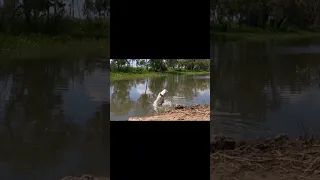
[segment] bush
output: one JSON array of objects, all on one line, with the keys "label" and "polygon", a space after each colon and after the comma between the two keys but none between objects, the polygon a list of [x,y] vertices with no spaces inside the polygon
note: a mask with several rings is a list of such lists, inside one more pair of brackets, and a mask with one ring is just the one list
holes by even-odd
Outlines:
[{"label": "bush", "polygon": [[145,69],[140,67],[139,67],[135,69],[136,72],[141,73],[145,71]]},{"label": "bush", "polygon": [[87,38],[105,38],[109,36],[109,21],[105,19],[97,20],[77,20],[66,17],[62,17],[60,18],[52,18],[48,20],[44,18],[32,23],[28,24],[22,19],[16,18],[12,22],[8,22],[4,23],[0,22],[0,32],[6,34],[18,35],[23,34],[41,34],[51,36],[56,36],[58,35],[75,37],[80,38],[86,37]]}]

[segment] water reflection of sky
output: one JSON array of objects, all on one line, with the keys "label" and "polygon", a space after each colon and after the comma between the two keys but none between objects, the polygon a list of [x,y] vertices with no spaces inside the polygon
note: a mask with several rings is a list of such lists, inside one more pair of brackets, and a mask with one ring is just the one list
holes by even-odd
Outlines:
[{"label": "water reflection of sky", "polygon": [[[239,90],[219,89],[216,99],[223,103],[224,108],[219,108],[219,111],[231,114],[229,116],[223,115],[216,115],[211,122],[211,133],[222,134],[242,139],[252,139],[261,136],[266,136],[273,137],[281,133],[285,133],[294,138],[300,135],[302,127],[298,125],[298,120],[303,124],[307,131],[319,136],[319,131],[315,131],[320,127],[319,115],[320,107],[319,68],[320,47],[319,42],[311,44],[298,43],[279,46],[265,46],[252,50],[254,47],[250,45],[239,44],[235,44],[232,49],[224,48],[217,45],[219,52],[214,54],[220,59],[217,70],[220,75],[221,81],[232,84],[229,87],[239,88]],[[257,55],[264,51],[271,52],[269,56],[259,57],[262,62],[269,66],[256,66]],[[244,83],[241,87],[229,80],[227,77],[232,77],[236,80],[239,75]],[[242,67],[243,63],[249,68],[257,70],[245,72]],[[256,93],[248,94],[241,92],[245,89]],[[240,113],[244,116],[238,116],[232,112]],[[263,86],[261,93],[257,90],[262,86]],[[259,72],[266,72],[267,75],[260,74]],[[270,79],[272,79],[273,85],[269,84]],[[241,68],[236,68],[237,65],[241,65]],[[251,117],[245,117],[247,113]],[[251,49],[251,51],[243,50],[245,49]],[[253,102],[252,99],[258,99]],[[256,78],[251,78],[256,75]]]},{"label": "water reflection of sky", "polygon": [[[281,106],[278,110],[270,109],[266,109],[266,119],[267,120],[263,121],[256,119],[235,116],[225,117],[215,116],[214,122],[213,120],[211,124],[212,125],[211,129],[215,135],[220,134],[231,136],[238,139],[249,139],[256,138],[260,136],[264,136],[273,137],[279,134],[284,133],[288,134],[291,137],[297,137],[298,133],[302,130],[298,125],[298,121],[302,122],[308,131],[309,132],[316,132],[317,127],[320,127],[320,121],[316,118],[318,118],[320,103],[320,96],[318,87],[310,87],[304,91],[298,92],[292,91],[288,88],[283,88],[279,93],[281,102]],[[271,93],[266,95],[271,96]]]},{"label": "water reflection of sky", "polygon": [[71,80],[69,81],[68,90],[63,92],[63,97],[64,101],[63,108],[67,114],[71,117],[76,124],[84,125],[87,121],[89,119],[93,117],[95,113],[100,107],[102,102],[108,101],[107,92],[109,88],[107,84],[109,76],[106,75],[107,72],[99,71],[101,70],[97,70],[90,75],[86,75],[84,79],[84,84],[77,83],[73,83]]},{"label": "water reflection of sky", "polygon": [[146,91],[146,83],[141,83],[136,85],[138,86],[135,88],[137,93],[142,94],[146,93],[147,94],[153,94],[149,89],[148,87]]},{"label": "water reflection of sky", "polygon": [[[103,146],[108,142],[105,141],[100,143],[92,142],[86,138],[88,134],[84,131],[77,131],[76,135],[72,136],[72,140],[65,145],[65,149],[61,149],[57,150],[55,142],[48,142],[52,139],[47,140],[48,145],[53,146],[52,151],[46,153],[49,158],[51,154],[56,156],[52,162],[50,160],[44,164],[44,159],[38,160],[43,156],[37,157],[35,161],[30,162],[30,156],[34,156],[37,154],[28,152],[29,147],[28,142],[21,145],[27,148],[8,153],[9,158],[0,161],[0,179],[10,179],[14,180],[27,179],[44,179],[53,180],[60,179],[65,176],[72,175],[92,174],[98,176],[105,176],[108,172],[108,156]],[[85,124],[93,117],[97,111],[102,111],[100,106],[109,99],[108,94],[109,88],[108,84],[109,78],[108,72],[97,67],[91,74],[85,73],[79,74],[72,78],[70,77],[67,83],[55,84],[54,93],[61,93],[62,97],[62,102],[61,107],[54,107],[54,109],[62,109],[67,117],[82,128],[86,128]],[[36,151],[42,151],[43,142],[30,144]],[[8,94],[12,87],[12,78],[8,80],[7,89]],[[6,101],[0,101],[0,115],[3,115],[2,110]],[[8,148],[12,148],[18,142],[14,142],[7,144]],[[0,91],[4,86],[4,80],[0,78]],[[67,72],[63,77],[66,78],[69,76]],[[10,156],[16,157],[13,160]],[[40,137],[44,139],[49,137]],[[29,92],[25,91],[26,95]],[[28,156],[28,158],[23,157]]]},{"label": "water reflection of sky", "polygon": [[[128,107],[127,111],[122,112],[126,114],[121,114],[121,108],[118,110],[115,107],[114,111],[115,112],[111,111],[111,120],[127,120],[129,117],[144,116],[151,113],[148,112],[152,110],[152,104],[155,100],[157,96],[162,90],[163,87],[166,87],[169,91],[165,98],[169,106],[173,106],[178,104],[183,105],[208,104],[210,104],[210,80],[210,76],[185,76],[179,77],[180,75],[173,77],[168,77],[168,79],[162,80],[158,78],[152,79],[153,78],[145,79],[144,81],[140,79],[139,81],[132,80],[131,85],[127,90],[128,92],[128,97],[133,103],[133,107]],[[115,86],[114,88],[113,84],[110,88],[110,96],[114,98],[118,98],[117,96],[113,96]],[[121,107],[121,104],[117,104],[117,100],[113,98],[113,102],[117,107]],[[129,82],[125,82],[121,80],[113,83],[124,83],[128,84]],[[177,86],[177,83],[185,83],[180,87]],[[142,97],[145,93],[149,96]],[[196,84],[191,84],[193,80]],[[156,86],[150,89],[150,86]],[[180,88],[186,86],[186,89]],[[178,89],[172,88],[172,87],[177,87]],[[119,89],[116,91],[120,91],[123,89]],[[163,83],[161,85],[158,83]],[[119,114],[117,111],[120,111]]]},{"label": "water reflection of sky", "polygon": [[[137,101],[140,97],[141,95],[146,93],[147,94],[153,94],[149,89],[148,87],[146,91],[146,83],[140,83],[135,86],[137,87],[131,87],[129,91],[130,93],[130,97],[133,101]],[[210,91],[209,89],[205,90],[199,90],[193,89],[199,94],[193,98],[189,103],[204,104],[210,104]],[[111,87],[110,92],[110,96],[112,93],[113,87],[112,89]],[[173,96],[167,96],[166,99],[167,99]],[[182,95],[181,98],[183,98]],[[150,101],[153,102],[153,100]],[[160,91],[159,92],[160,94]]]},{"label": "water reflection of sky", "polygon": [[[66,114],[72,119],[74,123],[78,124],[83,125],[87,122],[88,119],[93,117],[97,109],[100,106],[101,102],[97,102],[93,101],[87,96],[83,95],[85,94],[85,89],[77,87],[80,85],[75,85],[74,89],[68,91],[63,93],[63,97],[64,101],[63,108],[64,109]],[[74,85],[70,84],[69,83],[69,87]]]},{"label": "water reflection of sky", "polygon": [[267,116],[268,121],[266,122],[266,126],[272,128],[272,134],[277,134],[285,132],[291,136],[294,137],[299,129],[298,125],[298,121],[303,122],[306,127],[311,131],[315,132],[317,130],[312,127],[320,127],[320,121],[317,121],[318,114],[320,105],[320,96],[318,87],[311,87],[306,90],[298,93],[288,91],[284,91],[280,92],[282,103],[282,107],[276,112],[272,111],[268,111]]},{"label": "water reflection of sky", "polygon": [[210,91],[208,88],[207,90],[199,91],[198,90],[199,95],[197,96],[196,103],[199,104],[205,102],[205,104],[210,104]]},{"label": "water reflection of sky", "polygon": [[[78,83],[70,79],[67,88],[57,86],[56,91],[62,93],[63,103],[61,108],[65,111],[65,114],[72,119],[75,124],[84,125],[88,119],[92,118],[97,110],[99,110],[102,102],[108,101],[107,92],[110,88],[106,85],[109,79],[109,76],[107,76],[107,72],[97,70],[90,75],[86,75],[84,78],[84,83]],[[12,87],[12,78],[9,78],[6,89],[4,86],[5,83],[3,79],[0,82],[0,89],[3,89],[2,96],[5,100],[9,100],[11,87]],[[0,114],[3,114],[4,107],[5,101],[0,101]]]},{"label": "water reflection of sky", "polygon": [[141,95],[146,93],[147,94],[153,94],[149,89],[148,87],[146,92],[146,83],[139,83],[141,84],[137,84],[136,87],[131,87],[129,93],[130,91],[130,96],[132,100],[137,101],[140,97]]}]

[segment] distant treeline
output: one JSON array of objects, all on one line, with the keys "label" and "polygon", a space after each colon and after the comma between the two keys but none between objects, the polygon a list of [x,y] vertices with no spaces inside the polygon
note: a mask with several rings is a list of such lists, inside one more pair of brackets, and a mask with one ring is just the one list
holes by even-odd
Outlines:
[{"label": "distant treeline", "polygon": [[163,72],[172,69],[180,71],[182,70],[197,71],[209,71],[210,69],[210,60],[208,59],[112,59],[110,63],[111,70],[115,72],[129,72],[135,70],[145,70],[157,72]]},{"label": "distant treeline", "polygon": [[20,1],[16,0],[3,0],[3,4],[0,3],[0,33],[17,35],[24,34],[34,34],[57,35],[65,35],[77,37],[95,37],[99,38],[108,36],[109,26],[108,20],[110,9],[110,0],[84,0],[83,3],[75,2],[75,0],[24,0]]},{"label": "distant treeline", "polygon": [[320,21],[320,0],[211,0],[211,18],[212,22],[211,27],[223,27],[222,31],[232,26],[239,28],[244,27],[268,29],[269,30],[279,30],[302,29],[304,30],[319,29]]}]

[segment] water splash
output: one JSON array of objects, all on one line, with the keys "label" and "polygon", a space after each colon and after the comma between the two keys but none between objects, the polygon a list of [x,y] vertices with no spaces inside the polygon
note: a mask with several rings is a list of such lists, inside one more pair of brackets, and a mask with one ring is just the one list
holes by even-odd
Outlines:
[{"label": "water splash", "polygon": [[172,106],[172,102],[169,100],[164,100],[164,103],[161,105],[164,107],[168,106],[171,107]]},{"label": "water splash", "polygon": [[189,106],[195,104],[191,101],[188,101],[185,97],[177,96],[171,96],[167,97],[166,98],[161,106],[157,106],[153,101],[152,105],[152,109],[149,111],[148,115],[149,114],[152,112],[158,113],[162,113],[169,110],[173,109],[175,106],[180,105],[185,106]]},{"label": "water splash", "polygon": [[157,113],[165,112],[165,111],[169,110],[174,106],[172,102],[169,100],[164,100],[164,102],[161,106],[157,106],[154,102],[153,105],[153,110]]}]

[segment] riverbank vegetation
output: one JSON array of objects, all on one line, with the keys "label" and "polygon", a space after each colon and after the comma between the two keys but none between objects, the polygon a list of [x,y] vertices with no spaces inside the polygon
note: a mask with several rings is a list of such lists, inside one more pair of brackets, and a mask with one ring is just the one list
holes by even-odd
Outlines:
[{"label": "riverbank vegetation", "polygon": [[249,0],[211,0],[210,6],[211,12],[211,32],[217,37],[221,36],[244,37],[249,36],[249,38],[260,36],[261,37],[267,35],[266,38],[270,38],[274,36],[276,38],[282,37],[287,38],[292,38],[304,36],[315,36],[320,37],[320,0],[307,1],[303,0],[301,1],[271,0],[259,0],[255,1]]},{"label": "riverbank vegetation", "polygon": [[111,80],[131,78],[150,76],[162,76],[170,74],[208,74],[210,70],[210,59],[113,59],[109,61],[111,70],[110,74]]},{"label": "riverbank vegetation", "polygon": [[0,55],[1,61],[19,58],[25,59],[28,58],[42,58],[42,55],[46,55],[46,57],[50,57],[58,55],[70,54],[74,55],[83,54],[102,54],[101,56],[108,56],[109,20],[110,5],[109,0],[84,0],[84,2],[77,1],[55,0],[34,0],[14,1],[4,0],[2,5],[0,5]]},{"label": "riverbank vegetation", "polygon": [[0,64],[12,63],[12,60],[17,61],[35,60],[54,59],[72,59],[81,57],[94,58],[107,58],[109,53],[108,43],[103,39],[81,38],[83,39],[70,39],[69,37],[65,36],[48,37],[39,35],[17,36],[8,36],[0,35]]},{"label": "riverbank vegetation", "polygon": [[31,34],[38,34],[52,36],[62,35],[80,38],[84,37],[97,38],[107,38],[109,27],[108,18],[110,10],[109,0],[86,0],[82,3],[74,0],[70,1],[62,0],[34,0],[14,1],[4,0],[4,2],[0,8],[0,33],[5,34],[19,35],[24,34],[26,35]]}]

